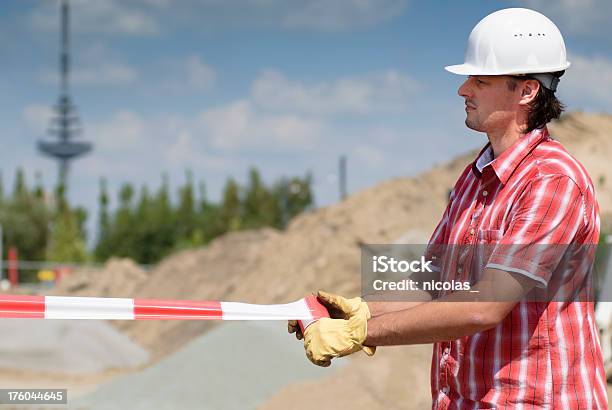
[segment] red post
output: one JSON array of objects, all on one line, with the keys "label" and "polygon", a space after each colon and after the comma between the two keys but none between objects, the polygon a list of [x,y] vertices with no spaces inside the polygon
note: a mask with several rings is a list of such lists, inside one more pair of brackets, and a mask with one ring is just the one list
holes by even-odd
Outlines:
[{"label": "red post", "polygon": [[55,276],[55,284],[57,285],[64,277],[69,275],[72,271],[71,267],[60,266],[55,269],[56,278]]},{"label": "red post", "polygon": [[12,288],[18,286],[18,250],[14,247],[9,247],[8,252],[8,278]]}]

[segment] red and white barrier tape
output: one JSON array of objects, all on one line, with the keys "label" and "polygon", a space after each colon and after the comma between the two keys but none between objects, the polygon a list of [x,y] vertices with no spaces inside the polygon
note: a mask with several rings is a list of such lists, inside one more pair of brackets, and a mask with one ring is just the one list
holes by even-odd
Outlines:
[{"label": "red and white barrier tape", "polygon": [[291,303],[263,305],[235,302],[167,300],[152,299],[109,298],[87,297],[38,296],[10,295],[0,295],[0,318],[76,319],[150,320],[299,320],[303,329],[321,317],[330,317],[327,311],[313,295]]}]

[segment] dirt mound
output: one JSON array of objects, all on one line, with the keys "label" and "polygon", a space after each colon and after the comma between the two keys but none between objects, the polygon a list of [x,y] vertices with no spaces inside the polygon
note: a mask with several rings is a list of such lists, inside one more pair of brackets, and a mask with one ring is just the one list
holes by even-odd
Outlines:
[{"label": "dirt mound", "polygon": [[314,381],[292,383],[278,392],[267,402],[258,409],[263,410],[273,410],[290,408],[296,410],[315,408],[319,410],[351,409],[358,410],[380,410],[397,409],[412,410],[431,408],[431,397],[429,379],[429,373],[431,358],[431,345],[418,345],[413,346],[389,347],[379,349],[374,357],[370,358],[362,354],[352,355],[350,364],[327,377]]},{"label": "dirt mound", "polygon": [[582,162],[594,183],[597,197],[602,215],[609,215],[612,211],[612,169],[609,164],[612,157],[612,115],[598,114],[591,114],[576,112],[562,117],[560,121],[554,122],[549,128],[552,136],[560,141],[572,155]]},{"label": "dirt mound", "polygon": [[64,278],[49,294],[58,295],[81,296],[110,297],[130,297],[141,284],[147,280],[149,274],[130,259],[126,258],[112,258],[100,269],[77,270]]},{"label": "dirt mound", "polygon": [[[256,271],[261,259],[265,254],[262,250],[262,245],[281,234],[271,228],[262,230],[227,234],[215,240],[207,247],[198,249],[182,251],[163,260],[150,274],[146,280],[139,283],[132,293],[130,297],[149,298],[205,300],[229,300],[237,293],[244,293],[240,300],[249,301],[250,292],[241,285],[241,277],[246,273]],[[196,321],[145,321],[139,322],[117,321],[113,323],[134,340],[150,350],[156,358],[173,351],[211,327],[216,322]]]}]

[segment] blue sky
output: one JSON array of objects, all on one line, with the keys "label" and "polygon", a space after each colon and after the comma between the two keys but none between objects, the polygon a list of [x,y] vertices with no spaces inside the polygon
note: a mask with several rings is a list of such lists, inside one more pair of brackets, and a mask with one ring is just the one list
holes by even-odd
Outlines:
[{"label": "blue sky", "polygon": [[[444,65],[462,63],[467,35],[480,19],[496,9],[519,6],[537,9],[552,19],[564,34],[572,66],[561,81],[559,95],[569,109],[612,113],[612,3],[606,0],[429,2],[404,0],[129,0],[72,0],[72,94],[83,124],[83,138],[96,144],[93,153],[73,163],[70,184],[70,199],[90,209],[90,228],[95,220],[99,177],[107,178],[115,204],[117,186],[126,181],[156,189],[166,172],[174,189],[184,182],[186,169],[192,169],[197,180],[205,180],[209,197],[217,200],[228,175],[244,181],[249,166],[257,166],[269,182],[280,176],[313,173],[317,206],[337,201],[337,157],[342,154],[348,157],[349,190],[353,192],[393,177],[411,175],[485,143],[485,136],[465,129],[463,103],[455,92],[464,78],[445,72]],[[16,167],[23,167],[30,183],[38,170],[49,188],[57,179],[56,163],[36,153],[35,142],[44,136],[57,95],[58,3],[54,0],[4,1],[0,5],[0,51],[3,63],[0,90],[1,143],[4,151],[1,167],[5,185],[11,187]]]}]

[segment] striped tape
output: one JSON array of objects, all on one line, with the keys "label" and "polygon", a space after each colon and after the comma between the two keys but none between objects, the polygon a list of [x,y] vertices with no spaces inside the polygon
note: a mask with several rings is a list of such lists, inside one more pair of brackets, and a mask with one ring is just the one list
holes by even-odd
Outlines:
[{"label": "striped tape", "polygon": [[314,321],[322,317],[329,317],[327,311],[313,295],[291,303],[264,305],[234,302],[148,299],[80,297],[46,296],[0,295],[0,318],[76,319],[150,320],[299,320],[304,328]]}]

